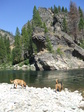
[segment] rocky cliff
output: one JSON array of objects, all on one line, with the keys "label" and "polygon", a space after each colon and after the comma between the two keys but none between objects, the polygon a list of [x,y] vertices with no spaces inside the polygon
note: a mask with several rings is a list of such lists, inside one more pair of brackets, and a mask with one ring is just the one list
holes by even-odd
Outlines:
[{"label": "rocky cliff", "polygon": [[[40,8],[38,9],[42,22],[45,23],[48,30],[48,32],[46,33],[44,32],[44,28],[36,27],[34,29],[32,38],[34,43],[35,43],[38,49],[38,53],[34,56],[34,63],[37,70],[55,70],[66,69],[83,68],[84,66],[84,49],[79,46],[79,45],[74,42],[73,37],[72,37],[66,33],[64,32],[63,31],[63,18],[65,17],[67,21],[67,24],[69,20],[68,13],[65,13],[61,12],[57,14],[54,15],[53,12],[52,13],[50,9],[42,8]],[[48,37],[50,41],[53,48],[53,52],[52,53],[47,50],[46,47],[46,37]]]}]

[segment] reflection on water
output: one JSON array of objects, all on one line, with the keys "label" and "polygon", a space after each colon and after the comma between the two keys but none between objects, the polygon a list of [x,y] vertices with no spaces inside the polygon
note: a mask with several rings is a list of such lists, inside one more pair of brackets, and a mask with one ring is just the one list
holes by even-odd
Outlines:
[{"label": "reflection on water", "polygon": [[26,71],[18,70],[20,71],[12,70],[0,71],[0,83],[10,83],[10,79],[14,79],[17,78],[25,80],[28,85],[28,86],[39,87],[49,87],[54,88],[55,86],[55,82],[56,78],[63,82],[63,86],[64,88],[68,88],[70,90],[74,90],[72,91],[77,90],[84,90],[84,69],[77,69],[77,70],[61,71]]}]

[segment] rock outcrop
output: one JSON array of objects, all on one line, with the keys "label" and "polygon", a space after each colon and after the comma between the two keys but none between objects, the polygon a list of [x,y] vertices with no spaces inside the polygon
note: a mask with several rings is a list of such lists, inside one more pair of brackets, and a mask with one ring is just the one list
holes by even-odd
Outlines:
[{"label": "rock outcrop", "polygon": [[[57,32],[56,32],[52,34],[47,33],[46,36],[43,32],[41,36],[41,33],[37,33],[33,35],[34,42],[35,41],[38,43],[36,44],[39,49],[39,54],[38,52],[36,56],[35,54],[35,65],[37,70],[53,70],[68,69],[79,68],[83,68],[84,66],[84,49],[83,49],[75,43],[74,42],[72,38],[68,35],[65,33],[61,31],[59,32],[61,33]],[[42,49],[45,49],[46,37],[47,34],[50,39],[54,50],[54,52],[52,53],[47,52],[49,51],[45,52],[47,51]],[[60,50],[58,53],[58,49]],[[78,59],[80,58],[83,60]]]},{"label": "rock outcrop", "polygon": [[[45,34],[44,29],[45,28],[35,27],[33,31],[33,35],[32,37],[33,41],[36,45],[38,50],[37,55],[34,55],[34,64],[36,68],[36,70],[55,70],[66,69],[83,68],[84,66],[84,49],[80,47],[77,43],[74,42],[73,37],[64,32],[63,31],[63,20],[65,16],[67,22],[68,24],[69,18],[68,13],[65,13],[61,12],[57,14],[54,15],[52,11],[50,9],[44,8],[38,8],[38,9],[42,22],[45,23],[48,30],[47,34],[46,32]],[[46,43],[46,37],[48,37],[51,43],[53,50],[53,51],[51,54],[48,50],[47,52]]]}]

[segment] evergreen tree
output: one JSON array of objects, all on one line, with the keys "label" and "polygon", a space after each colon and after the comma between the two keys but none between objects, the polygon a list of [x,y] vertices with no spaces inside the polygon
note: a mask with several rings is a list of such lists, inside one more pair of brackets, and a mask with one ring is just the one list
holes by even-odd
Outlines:
[{"label": "evergreen tree", "polygon": [[81,8],[79,6],[79,13],[81,18],[83,18],[83,12]]},{"label": "evergreen tree", "polygon": [[11,61],[11,56],[10,47],[10,43],[9,38],[4,37],[4,43],[6,48],[7,60],[7,61]]},{"label": "evergreen tree", "polygon": [[51,42],[48,36],[46,38],[46,43],[47,41],[46,46],[46,47],[49,52],[53,52],[53,50]]},{"label": "evergreen tree", "polygon": [[25,59],[30,58],[32,58],[34,51],[36,53],[37,48],[36,47],[32,40],[32,32],[33,34],[32,26],[28,20],[27,27],[27,29],[25,28],[22,29],[22,35],[24,48],[24,51],[25,55],[24,53],[25,58],[24,56]]},{"label": "evergreen tree", "polygon": [[54,12],[54,10],[51,6],[51,11]]},{"label": "evergreen tree", "polygon": [[67,33],[67,29],[69,29],[67,27],[67,23],[65,18],[64,16],[63,23],[63,31]]},{"label": "evergreen tree", "polygon": [[57,14],[58,13],[58,9],[54,4],[54,14]]},{"label": "evergreen tree", "polygon": [[32,35],[33,31],[32,33],[32,27],[29,22],[28,20],[27,30],[28,34],[28,49],[29,57],[32,57],[33,52],[32,43],[33,43],[32,40]]},{"label": "evergreen tree", "polygon": [[63,6],[62,8],[62,12],[65,12],[65,10]]},{"label": "evergreen tree", "polygon": [[58,12],[61,12],[61,8],[62,7],[58,6]]},{"label": "evergreen tree", "polygon": [[1,36],[0,38],[0,63],[3,63],[7,61],[7,59],[6,48],[3,40]]},{"label": "evergreen tree", "polygon": [[32,43],[33,51],[33,53],[37,54],[37,47],[35,43]]},{"label": "evergreen tree", "polygon": [[66,7],[65,9],[65,13],[67,13],[68,12]]},{"label": "evergreen tree", "polygon": [[29,40],[28,33],[25,27],[22,29],[22,37],[24,49],[24,51],[28,51],[28,46]]},{"label": "evergreen tree", "polygon": [[26,40],[25,39],[25,38],[27,34],[26,35],[27,32],[25,27],[23,27],[22,31],[21,35],[22,33],[21,43],[24,44]]},{"label": "evergreen tree", "polygon": [[37,6],[34,6],[33,13],[33,26],[35,26],[42,27],[42,23],[41,18],[39,14],[39,12],[36,7]]},{"label": "evergreen tree", "polygon": [[81,8],[79,7],[80,20],[79,21],[79,29],[80,31],[84,29],[84,23],[83,12]]},{"label": "evergreen tree", "polygon": [[84,29],[84,20],[81,16],[79,23],[79,30],[80,30]]},{"label": "evergreen tree", "polygon": [[15,47],[12,52],[12,58],[13,64],[16,64],[20,62],[22,57],[21,56],[22,51],[21,53],[22,49],[21,48],[20,36],[20,33],[18,27],[16,28],[15,39]]},{"label": "evergreen tree", "polygon": [[48,30],[45,23],[43,24],[44,30],[44,32],[47,33],[48,31]]},{"label": "evergreen tree", "polygon": [[20,46],[21,42],[20,44],[20,32],[18,27],[16,28],[15,37],[15,46]]}]

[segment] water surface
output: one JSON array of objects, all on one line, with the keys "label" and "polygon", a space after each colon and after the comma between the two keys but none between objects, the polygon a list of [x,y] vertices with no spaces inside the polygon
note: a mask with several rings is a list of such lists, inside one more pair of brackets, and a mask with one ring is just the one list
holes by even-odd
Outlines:
[{"label": "water surface", "polygon": [[62,81],[63,85],[64,88],[68,88],[68,89],[73,91],[76,90],[84,91],[84,69],[78,69],[76,70],[57,71],[30,71],[14,70],[4,70],[0,71],[0,83],[10,83],[10,79],[15,79],[17,78],[25,80],[25,81],[28,85],[28,86],[32,87],[30,86],[37,87],[48,87],[55,88],[55,80],[58,79],[60,80],[58,81]]}]

